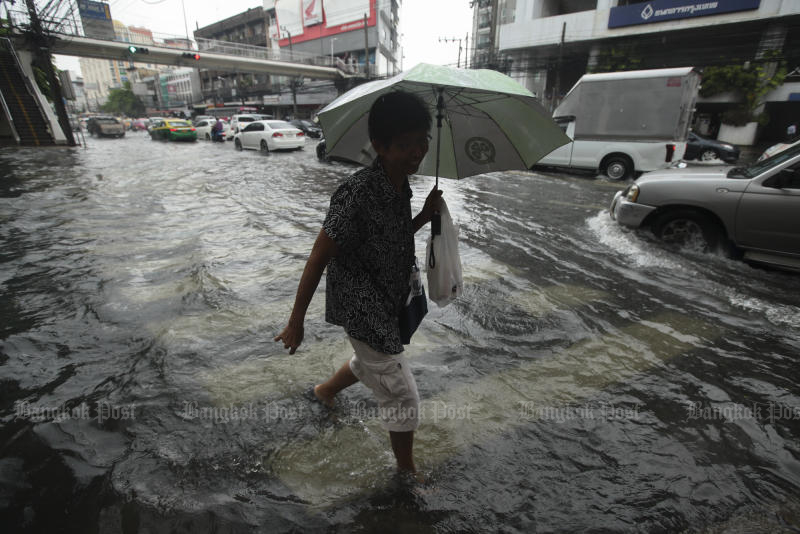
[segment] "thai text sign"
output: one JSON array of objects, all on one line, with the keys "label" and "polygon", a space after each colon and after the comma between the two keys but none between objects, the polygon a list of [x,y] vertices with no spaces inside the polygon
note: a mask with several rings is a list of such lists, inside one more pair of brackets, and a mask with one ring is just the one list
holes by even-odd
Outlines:
[{"label": "thai text sign", "polygon": [[720,14],[753,9],[758,9],[761,0],[650,0],[652,1],[611,8],[609,18],[608,27],[613,28],[633,25],[654,23],[680,19]]},{"label": "thai text sign", "polygon": [[110,12],[110,8],[108,4],[89,0],[78,0],[77,4],[84,31],[84,35],[87,37],[108,40],[115,40],[115,34]]}]

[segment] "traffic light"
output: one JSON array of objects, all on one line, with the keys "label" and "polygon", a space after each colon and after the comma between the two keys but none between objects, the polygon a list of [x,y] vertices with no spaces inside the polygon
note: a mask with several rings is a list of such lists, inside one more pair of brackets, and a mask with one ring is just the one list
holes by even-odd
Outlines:
[{"label": "traffic light", "polygon": [[134,45],[130,45],[128,48],[131,54],[149,54],[149,50],[147,48],[139,47],[138,47]]},{"label": "traffic light", "polygon": [[196,60],[200,60],[200,54],[195,52],[184,52],[183,54],[182,52],[182,57]]}]

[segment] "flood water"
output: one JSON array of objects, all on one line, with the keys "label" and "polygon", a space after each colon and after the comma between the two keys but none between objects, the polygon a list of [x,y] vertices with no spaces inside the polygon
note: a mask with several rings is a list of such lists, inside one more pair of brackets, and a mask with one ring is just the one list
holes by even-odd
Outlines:
[{"label": "flood water", "polygon": [[[430,311],[407,351],[423,401],[423,419],[416,436],[415,457],[428,482],[419,486],[397,478],[387,435],[374,417],[375,403],[360,383],[343,392],[332,415],[305,399],[302,392],[337,369],[351,355],[341,328],[324,323],[324,278],[308,312],[305,342],[293,357],[272,339],[288,320],[298,280],[334,189],[354,168],[317,162],[311,140],[304,151],[268,155],[233,150],[232,143],[166,144],[133,132],[121,140],[88,140],[88,149],[0,149],[0,526],[4,532],[490,532],[796,532],[800,525],[800,275],[760,269],[720,257],[664,249],[644,235],[620,230],[608,217],[607,204],[621,185],[586,177],[544,173],[500,173],[441,183],[459,231],[465,286],[463,297],[444,309],[429,302]],[[420,208],[433,179],[413,178],[413,212]],[[425,230],[417,235],[417,256],[424,257]]]}]

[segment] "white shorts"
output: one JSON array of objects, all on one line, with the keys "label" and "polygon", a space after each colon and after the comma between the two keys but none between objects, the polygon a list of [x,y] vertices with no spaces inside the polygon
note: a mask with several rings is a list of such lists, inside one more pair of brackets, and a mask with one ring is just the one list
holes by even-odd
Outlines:
[{"label": "white shorts", "polygon": [[386,429],[395,432],[415,431],[419,424],[419,396],[415,380],[405,357],[401,354],[392,355],[378,352],[367,344],[356,339],[348,337],[354,349],[354,354],[349,363],[350,369],[359,380],[372,391],[379,406],[379,417]]}]

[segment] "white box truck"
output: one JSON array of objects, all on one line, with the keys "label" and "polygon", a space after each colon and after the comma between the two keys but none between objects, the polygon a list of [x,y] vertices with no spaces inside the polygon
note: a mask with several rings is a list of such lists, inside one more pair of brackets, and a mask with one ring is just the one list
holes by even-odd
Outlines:
[{"label": "white box truck", "polygon": [[572,88],[554,112],[553,118],[573,141],[557,149],[540,160],[537,165],[592,170],[602,173],[615,180],[631,177],[635,174],[664,168],[683,157],[700,82],[700,74],[692,67],[620,72],[584,75]]}]

